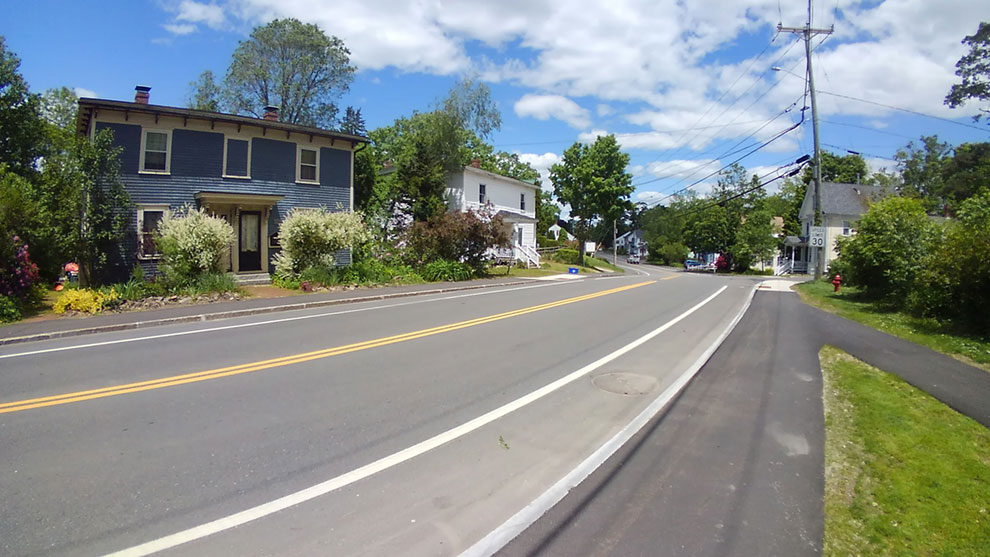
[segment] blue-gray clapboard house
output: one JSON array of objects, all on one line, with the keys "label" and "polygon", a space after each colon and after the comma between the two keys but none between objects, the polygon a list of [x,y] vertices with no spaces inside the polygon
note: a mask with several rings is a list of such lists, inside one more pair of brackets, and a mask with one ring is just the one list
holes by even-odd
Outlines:
[{"label": "blue-gray clapboard house", "polygon": [[[123,240],[128,269],[138,262],[148,273],[156,273],[158,256],[152,233],[165,213],[189,204],[226,219],[234,228],[236,238],[229,252],[228,270],[238,274],[268,273],[274,270],[271,261],[278,249],[277,229],[285,215],[294,207],[315,208],[324,207],[339,211],[350,211],[353,203],[353,156],[356,148],[367,141],[364,137],[279,122],[276,108],[267,108],[264,119],[149,104],[149,87],[137,87],[134,102],[83,98],[79,100],[79,133],[91,136],[102,129],[113,130],[115,144],[120,147],[121,179],[133,203],[132,230]],[[349,253],[339,254],[338,263],[349,264]]]}]

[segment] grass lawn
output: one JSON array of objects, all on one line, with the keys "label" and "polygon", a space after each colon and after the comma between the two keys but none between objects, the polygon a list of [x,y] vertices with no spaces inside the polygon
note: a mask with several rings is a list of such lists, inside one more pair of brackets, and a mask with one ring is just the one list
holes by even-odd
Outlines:
[{"label": "grass lawn", "polygon": [[826,431],[825,462],[825,555],[987,555],[990,548],[990,430],[892,375],[865,364],[828,345],[821,352]]},{"label": "grass lawn", "polygon": [[953,356],[990,372],[990,339],[960,332],[948,324],[929,318],[917,318],[904,313],[886,309],[869,300],[865,300],[858,289],[844,286],[838,294],[834,294],[832,284],[822,281],[812,281],[798,285],[797,290],[803,301],[819,308],[859,322],[885,332]]},{"label": "grass lawn", "polygon": [[[513,266],[510,271],[508,276],[521,277],[538,277],[562,274],[568,274],[569,268],[575,266],[548,260],[543,260],[541,268],[524,268]],[[599,259],[585,258],[586,263],[602,269],[608,269],[617,272],[624,272],[623,270]],[[598,274],[600,271],[589,266],[578,267],[580,274]],[[504,266],[499,266],[490,269],[489,273],[493,276],[505,276]]]}]

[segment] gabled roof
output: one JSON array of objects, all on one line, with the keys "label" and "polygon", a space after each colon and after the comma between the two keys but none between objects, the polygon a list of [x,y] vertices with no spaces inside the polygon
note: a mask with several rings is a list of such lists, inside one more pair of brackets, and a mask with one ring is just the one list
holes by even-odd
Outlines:
[{"label": "gabled roof", "polygon": [[213,122],[223,122],[256,127],[328,138],[334,140],[344,140],[350,142],[352,147],[358,143],[367,143],[368,139],[364,137],[318,128],[237,115],[158,105],[90,98],[80,98],[77,122],[77,132],[81,135],[86,133],[95,111],[106,109],[121,111],[128,113],[141,113],[157,115],[164,115],[182,118],[191,118]]},{"label": "gabled roof", "polygon": [[464,167],[464,171],[511,182],[537,190],[541,189],[539,185],[495,173],[470,165]]},{"label": "gabled roof", "polygon": [[[889,195],[889,191],[882,187],[859,184],[838,183],[830,182],[821,182],[821,204],[823,213],[829,215],[842,215],[859,216],[865,213],[868,209],[870,202],[878,200]],[[800,211],[800,217],[805,218],[813,212],[813,188],[809,186]]]}]

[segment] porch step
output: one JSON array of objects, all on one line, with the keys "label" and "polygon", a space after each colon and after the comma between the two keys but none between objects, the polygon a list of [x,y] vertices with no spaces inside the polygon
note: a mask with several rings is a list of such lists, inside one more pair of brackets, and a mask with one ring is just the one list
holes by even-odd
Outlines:
[{"label": "porch step", "polygon": [[266,285],[271,284],[271,276],[267,273],[238,273],[233,275],[236,282],[240,285]]}]

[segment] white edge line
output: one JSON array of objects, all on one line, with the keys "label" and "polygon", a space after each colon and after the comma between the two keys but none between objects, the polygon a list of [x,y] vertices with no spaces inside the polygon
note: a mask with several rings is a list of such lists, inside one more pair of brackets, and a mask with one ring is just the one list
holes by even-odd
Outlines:
[{"label": "white edge line", "polygon": [[168,549],[224,531],[272,514],[334,491],[416,457],[476,430],[559,389],[647,342],[698,310],[728,288],[723,285],[719,290],[673,319],[642,337],[579,369],[530,393],[458,426],[414,445],[331,479],[274,500],[210,522],[110,554],[109,557],[130,557],[143,556]]},{"label": "white edge line", "polygon": [[[496,290],[488,290],[431,298],[420,298],[415,300],[362,308],[327,312],[317,314],[273,319],[248,323],[212,327],[208,328],[121,339],[37,350],[0,355],[0,359],[4,359],[89,348],[182,336],[279,323],[377,310],[469,297],[508,292],[556,285],[561,283],[547,283]],[[303,307],[296,311],[304,311]]]},{"label": "white edge line", "polygon": [[[690,381],[718,348],[731,332],[747,311],[756,292],[754,287],[742,308],[721,334],[695,361],[688,369],[669,386],[647,407],[620,431],[574,469],[529,504],[491,532],[462,553],[460,557],[486,557],[494,554],[534,523],[605,462],[659,413]],[[646,337],[655,336],[653,332]]]}]

